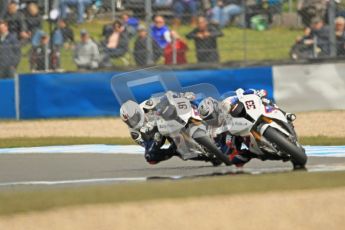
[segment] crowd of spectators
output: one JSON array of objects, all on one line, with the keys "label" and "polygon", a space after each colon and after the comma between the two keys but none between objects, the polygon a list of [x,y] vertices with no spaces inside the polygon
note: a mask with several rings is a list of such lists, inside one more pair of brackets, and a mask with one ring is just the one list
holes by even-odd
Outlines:
[{"label": "crowd of spectators", "polygon": [[330,35],[331,31],[330,29],[331,23],[334,23],[335,29],[336,47],[336,56],[339,57],[345,56],[345,12],[336,7],[335,15],[337,16],[334,22],[328,22],[328,13],[329,1],[323,0],[304,0],[299,2],[298,7],[298,11],[301,16],[303,24],[305,26],[303,35],[296,38],[296,42],[291,49],[290,54],[292,59],[299,59],[318,58],[329,57],[331,54],[331,39]]},{"label": "crowd of spectators", "polygon": [[[13,77],[16,68],[21,58],[21,47],[27,45],[31,46],[28,54],[31,71],[59,70],[61,66],[61,57],[62,49],[73,50],[74,54],[73,59],[78,69],[94,69],[112,66],[112,59],[125,58],[129,51],[130,40],[135,39],[132,54],[137,65],[142,66],[155,63],[161,59],[164,64],[184,64],[188,63],[186,52],[188,51],[187,43],[184,38],[166,24],[166,18],[160,15],[154,16],[152,26],[146,27],[138,18],[131,16],[129,12],[123,12],[120,17],[110,24],[104,26],[102,32],[102,39],[96,41],[84,28],[80,32],[80,42],[76,43],[73,31],[69,25],[69,14],[70,8],[74,9],[76,15],[75,22],[81,25],[84,21],[84,15],[87,7],[95,2],[91,0],[52,0],[51,20],[59,13],[54,22],[54,29],[49,33],[44,32],[43,27],[44,16],[41,10],[41,0],[27,0],[23,1],[5,0],[1,2],[0,18],[1,22],[0,60],[4,60],[0,63],[1,77]],[[197,48],[197,62],[219,62],[219,57],[217,47],[217,37],[222,36],[220,29],[230,22],[230,18],[235,16],[233,10],[235,2],[209,1],[209,8],[201,9],[198,0],[174,0],[172,7],[175,16],[172,22],[174,26],[179,26],[185,19],[185,12],[190,13],[187,22],[196,28],[185,37],[189,39],[193,39]],[[151,52],[148,46],[148,38],[152,39]],[[225,4],[229,8],[219,8],[221,4]],[[221,18],[228,14],[226,22]],[[197,16],[201,13],[206,16]]]},{"label": "crowd of spectators", "polygon": [[[59,70],[61,66],[61,54],[65,49],[73,52],[73,60],[77,68],[81,70],[92,70],[103,68],[112,67],[115,59],[127,62],[131,55],[137,66],[145,66],[159,62],[167,65],[174,64],[187,64],[189,47],[186,39],[194,41],[195,47],[195,56],[198,63],[215,63],[220,62],[220,56],[218,50],[218,38],[224,36],[222,29],[232,24],[241,27],[252,27],[253,18],[257,15],[266,15],[267,23],[272,23],[274,14],[280,11],[282,7],[282,0],[253,0],[251,4],[242,0],[160,0],[160,2],[171,3],[172,18],[171,23],[167,23],[167,18],[158,14],[152,18],[152,25],[145,25],[142,18],[135,17],[130,11],[123,11],[119,17],[99,30],[99,39],[94,38],[87,30],[82,29],[89,7],[93,4],[102,4],[103,0],[51,0],[50,22],[54,24],[53,29],[50,33],[44,32],[43,25],[46,18],[42,10],[43,0],[2,0],[0,4],[0,78],[12,77],[21,59],[21,47],[27,45],[31,47],[28,54],[31,71]],[[330,52],[329,27],[327,20],[327,0],[300,0],[298,6],[298,11],[305,26],[304,35],[296,39],[296,43],[290,52],[293,59],[329,56]],[[339,11],[335,22],[338,56],[345,55],[345,25],[344,12]],[[80,36],[76,40],[70,24],[71,20],[78,25]],[[182,24],[190,25],[190,31],[180,35],[176,30]]]}]

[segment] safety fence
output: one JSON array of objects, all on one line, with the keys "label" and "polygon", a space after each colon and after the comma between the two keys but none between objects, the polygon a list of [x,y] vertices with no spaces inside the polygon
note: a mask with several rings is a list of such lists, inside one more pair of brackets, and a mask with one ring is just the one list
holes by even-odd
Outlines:
[{"label": "safety fence", "polygon": [[19,73],[40,72],[89,71],[149,66],[154,64],[177,65],[233,65],[237,63],[244,65],[253,62],[263,62],[330,58],[343,59],[345,55],[345,3],[339,0],[166,0],[16,0],[17,5],[8,4],[9,0],[1,0],[0,18],[8,24],[9,31],[17,36],[17,41],[13,38],[10,43],[0,44],[0,78],[13,76],[15,71]]}]

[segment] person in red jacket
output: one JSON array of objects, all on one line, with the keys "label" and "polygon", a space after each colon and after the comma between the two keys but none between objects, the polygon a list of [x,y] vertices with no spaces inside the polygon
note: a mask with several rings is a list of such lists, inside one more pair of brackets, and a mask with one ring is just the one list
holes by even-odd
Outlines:
[{"label": "person in red jacket", "polygon": [[187,63],[186,54],[187,50],[188,52],[188,47],[185,41],[183,41],[177,33],[176,31],[172,31],[170,32],[172,40],[165,48],[164,51],[164,55],[165,63],[166,65],[177,64],[185,64]]}]

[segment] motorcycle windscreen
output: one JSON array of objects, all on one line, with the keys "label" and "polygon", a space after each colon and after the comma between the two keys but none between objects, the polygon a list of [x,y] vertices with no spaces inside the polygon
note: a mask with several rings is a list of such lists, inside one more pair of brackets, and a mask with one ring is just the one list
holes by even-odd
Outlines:
[{"label": "motorcycle windscreen", "polygon": [[121,105],[129,100],[135,101],[140,104],[142,102],[152,97],[164,95],[163,94],[168,91],[181,92],[182,88],[175,74],[169,67],[160,66],[158,67],[154,67],[142,69],[134,71],[117,74],[112,77],[111,82],[111,88],[119,104]]}]

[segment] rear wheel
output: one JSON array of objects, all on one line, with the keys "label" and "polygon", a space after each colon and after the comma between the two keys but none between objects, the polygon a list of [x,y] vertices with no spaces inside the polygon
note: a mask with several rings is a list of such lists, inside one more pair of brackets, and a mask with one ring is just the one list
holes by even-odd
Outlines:
[{"label": "rear wheel", "polygon": [[298,146],[293,143],[280,132],[272,127],[268,127],[263,135],[266,139],[267,139],[272,143],[276,144],[279,149],[288,154],[291,156],[291,161],[293,164],[295,169],[300,169],[304,168],[307,161],[307,157],[303,148]]}]

